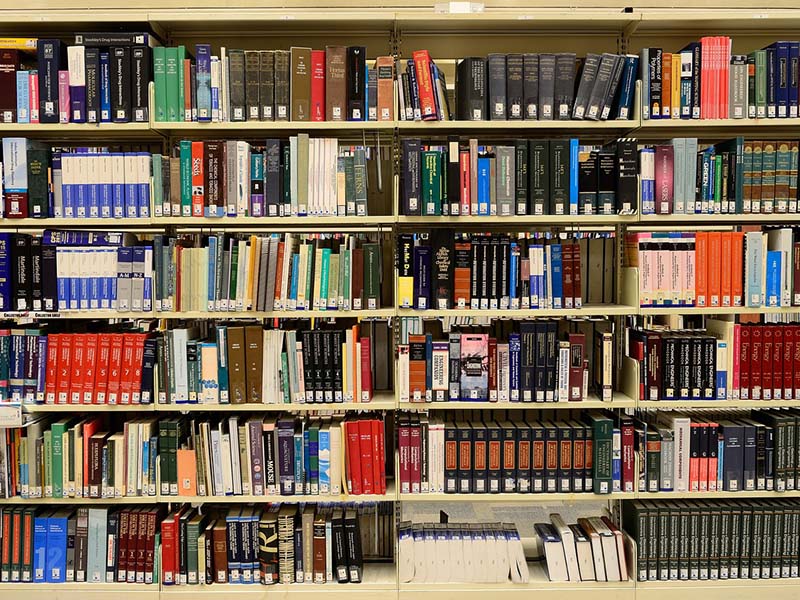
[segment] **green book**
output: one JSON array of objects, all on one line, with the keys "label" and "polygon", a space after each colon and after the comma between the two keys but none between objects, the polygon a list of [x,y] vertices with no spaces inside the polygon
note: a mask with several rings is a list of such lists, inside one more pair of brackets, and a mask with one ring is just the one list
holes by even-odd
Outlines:
[{"label": "green book", "polygon": [[766,50],[756,50],[755,55],[756,79],[755,88],[756,118],[767,118],[767,77]]},{"label": "green book", "polygon": [[[734,206],[728,207],[728,212],[733,213],[740,214],[744,213],[745,181],[747,170],[745,163],[745,145],[743,136],[737,136],[737,137],[715,145],[716,152],[728,152],[735,155],[734,180],[733,179],[734,191],[733,195],[728,189],[728,198],[733,198]],[[752,154],[750,157],[750,168],[752,168]]]},{"label": "green book", "polygon": [[281,352],[281,370],[280,375],[281,379],[280,383],[283,397],[283,401],[286,405],[291,402],[289,389],[290,385],[289,370],[288,356],[286,352]]},{"label": "green book", "polygon": [[166,449],[168,441],[168,434],[169,422],[165,418],[164,420],[159,421],[159,447],[162,451],[159,453],[160,469],[160,493],[163,495],[169,495],[168,465],[168,461]]},{"label": "green book", "polygon": [[764,141],[762,155],[762,171],[761,190],[762,212],[767,214],[775,212],[776,174],[776,149],[777,143],[773,141]]},{"label": "green book", "polygon": [[50,432],[51,436],[52,460],[52,474],[53,498],[60,498],[64,497],[63,459],[63,436],[69,425],[71,419],[63,419],[52,424]]},{"label": "green book", "polygon": [[364,149],[356,149],[354,160],[354,189],[356,216],[365,216],[368,214],[367,205],[367,171],[366,154]]},{"label": "green book", "polygon": [[748,97],[747,118],[756,118],[757,113],[756,100],[756,81],[757,77],[756,72],[756,56],[755,52],[752,52],[747,55],[748,75]]},{"label": "green book", "polygon": [[158,46],[153,48],[152,52],[153,56],[153,68],[155,112],[155,121],[160,122],[167,121],[167,72],[166,68],[167,54],[167,48],[162,46]]},{"label": "green book", "polygon": [[[50,152],[47,147],[39,143],[28,140],[27,145],[28,204],[28,213],[30,217],[44,218],[48,216],[49,200],[49,191],[48,170],[50,159]],[[99,217],[99,214],[88,214],[84,216]]]},{"label": "green book", "polygon": [[180,186],[181,216],[187,217],[191,216],[192,202],[192,144],[190,140],[181,140],[179,144]]},{"label": "green book", "polygon": [[441,215],[441,193],[440,152],[431,150],[421,151],[421,181],[423,214],[427,216],[437,216]]},{"label": "green book", "polygon": [[366,302],[366,309],[373,310],[380,308],[380,281],[381,269],[380,244],[376,242],[371,242],[363,244],[364,258],[364,294]]},{"label": "green book", "polygon": [[351,279],[352,263],[351,259],[352,255],[352,250],[348,248],[343,252],[343,266],[340,265],[340,270],[342,273],[342,283],[340,287],[340,294],[343,298],[342,307],[343,310],[351,310],[352,298]]},{"label": "green book", "polygon": [[327,310],[327,304],[329,284],[330,268],[331,248],[322,248],[322,254],[320,280],[319,309],[322,310]]},{"label": "green book", "polygon": [[715,154],[714,159],[714,171],[713,198],[714,208],[712,212],[719,214],[721,213],[723,180],[723,156],[720,154]]},{"label": "green book", "polygon": [[238,275],[239,248],[237,243],[234,243],[232,247],[230,263],[230,270],[229,301],[229,309],[236,307],[236,298]]},{"label": "green book", "polygon": [[332,252],[330,256],[329,267],[327,297],[327,308],[334,310],[337,308],[337,302],[339,293],[339,285],[340,277],[339,273],[340,255]]},{"label": "green book", "polygon": [[792,154],[790,150],[791,141],[777,141],[776,146],[775,192],[775,212],[780,213],[786,213],[788,210],[788,205],[790,197],[790,175],[792,168],[791,160]]},{"label": "green book", "polygon": [[44,446],[43,450],[44,454],[44,472],[43,476],[44,486],[44,497],[53,497],[53,491],[52,470],[53,466],[52,443],[52,434],[51,430],[46,430],[43,435],[44,439]]},{"label": "green book", "polygon": [[312,495],[319,494],[319,421],[313,421],[309,427],[309,467],[310,491]]},{"label": "green book", "polygon": [[179,102],[178,51],[178,47],[164,47],[165,61],[165,75],[164,79],[165,87],[165,96],[166,120],[170,122],[175,122],[182,121],[182,106]]},{"label": "green book", "polygon": [[612,453],[613,423],[611,419],[595,412],[591,412],[586,415],[585,420],[592,428],[593,438],[593,463],[594,467],[593,482],[593,491],[597,494],[609,494],[612,490]]},{"label": "green book", "polygon": [[345,209],[348,216],[356,214],[355,170],[355,158],[350,155],[344,157],[343,161],[344,165],[345,189]]},{"label": "green book", "polygon": [[185,104],[186,100],[185,95],[185,80],[184,61],[186,58],[185,46],[179,45],[177,48],[177,79],[178,83],[177,110],[177,121],[191,121],[191,110],[189,110],[189,119],[186,118]]},{"label": "green book", "polygon": [[203,581],[205,578],[205,565],[198,565],[198,539],[207,519],[207,515],[196,514],[188,522],[186,528],[186,545],[187,551],[186,555],[187,569],[187,583],[191,585],[196,585],[200,583],[200,574],[203,573]]}]

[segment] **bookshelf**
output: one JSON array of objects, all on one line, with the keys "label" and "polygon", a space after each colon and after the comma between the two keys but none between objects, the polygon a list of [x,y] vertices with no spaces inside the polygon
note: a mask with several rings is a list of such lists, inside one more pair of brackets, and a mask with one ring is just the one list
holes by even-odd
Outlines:
[{"label": "bookshelf", "polygon": [[[532,43],[539,48],[636,52],[638,47],[659,41],[674,48],[697,33],[719,31],[743,37],[745,50],[800,30],[800,11],[790,2],[776,2],[777,8],[753,10],[737,0],[711,8],[695,9],[689,3],[667,10],[635,6],[626,13],[616,8],[547,9],[522,0],[486,2],[484,12],[462,14],[447,12],[447,4],[431,10],[428,2],[410,1],[402,8],[375,8],[364,0],[338,0],[322,11],[314,0],[306,0],[289,9],[255,2],[228,2],[221,8],[187,7],[177,0],[137,1],[132,7],[118,8],[112,3],[88,0],[70,8],[49,9],[45,20],[33,10],[0,9],[0,35],[65,33],[86,28],[148,26],[168,40],[188,44],[210,37],[215,44],[243,33],[243,45],[258,47],[262,35],[275,40],[276,46],[297,37],[317,46],[329,41],[366,40],[375,53],[402,54],[414,48],[430,47],[433,57],[516,50]],[[686,135],[717,139],[740,133],[750,136],[795,136],[800,119],[643,120],[638,116],[628,121],[444,122],[424,123],[397,121],[370,123],[162,123],[38,125],[1,124],[0,134],[68,142],[113,140],[162,144],[165,148],[180,139],[253,139],[299,132],[379,141],[396,151],[402,137],[487,136],[523,137],[573,135],[608,140],[624,135],[649,140]],[[777,600],[797,597],[799,580],[721,581],[567,584],[549,582],[540,564],[531,564],[529,585],[398,584],[396,564],[367,564],[360,585],[283,585],[268,589],[254,586],[178,586],[107,584],[0,584],[3,598],[26,600],[42,590],[60,600],[106,598],[111,594],[134,600],[187,597],[211,600],[230,594],[238,598],[325,598],[478,599],[497,592],[502,596],[538,595],[553,600],[576,600],[582,597],[612,600],[678,600],[695,594],[710,598],[749,598],[764,591]],[[398,183],[394,173],[384,178],[394,187],[394,214],[347,217],[228,218],[156,217],[137,219],[0,219],[0,230],[79,228],[142,231],[330,231],[375,229],[393,234],[422,227],[511,228],[638,229],[680,227],[686,229],[754,224],[797,224],[800,214],[717,215],[557,215],[510,217],[410,217],[397,215]],[[393,319],[397,317],[506,319],[705,315],[798,314],[800,308],[688,307],[639,307],[635,272],[622,277],[619,303],[560,310],[414,310],[395,307],[356,311],[167,312],[68,311],[52,313],[3,313],[1,318],[17,320],[212,319],[334,318]],[[366,411],[559,410],[614,409],[684,410],[800,407],[800,401],[638,401],[627,386],[608,403],[593,398],[577,403],[548,403],[398,402],[393,393],[377,394],[371,403],[322,404],[152,405],[23,405],[23,413],[95,413],[166,414],[343,411]],[[248,504],[274,500],[295,503],[324,501],[342,503],[392,500],[401,503],[487,503],[554,506],[596,501],[616,503],[625,500],[698,499],[699,493],[536,494],[401,494],[390,480],[386,495],[350,496],[154,496],[92,500],[98,504]],[[703,493],[702,498],[800,498],[800,492],[767,492]],[[34,501],[15,498],[0,501],[0,505],[75,504],[75,499],[43,498]],[[32,7],[50,8],[48,0],[32,0]]]}]

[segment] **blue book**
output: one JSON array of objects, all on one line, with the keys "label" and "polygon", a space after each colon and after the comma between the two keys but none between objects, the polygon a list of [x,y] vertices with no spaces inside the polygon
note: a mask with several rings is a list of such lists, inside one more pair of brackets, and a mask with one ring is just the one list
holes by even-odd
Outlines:
[{"label": "blue book", "polygon": [[99,57],[99,61],[100,67],[99,72],[100,122],[111,122],[111,95],[110,72],[110,57],[109,52],[100,52]]},{"label": "blue book", "polygon": [[39,86],[39,119],[41,123],[59,123],[59,116],[58,71],[64,67],[66,50],[63,42],[58,39],[39,39],[37,45],[38,80]]},{"label": "blue book", "polygon": [[68,516],[72,510],[66,509],[57,512],[47,518],[47,538],[46,571],[45,577],[47,583],[62,583],[66,581],[66,566],[67,538]]},{"label": "blue book", "polygon": [[413,60],[409,59],[407,62],[407,71],[409,83],[409,87],[411,92],[411,103],[413,114],[413,120],[417,121],[421,120],[421,112],[419,96],[419,89],[417,83],[416,68]]},{"label": "blue book", "polygon": [[48,528],[48,515],[50,511],[46,510],[34,517],[33,552],[33,583],[45,583],[47,580],[47,550]]},{"label": "blue book", "polygon": [[551,254],[551,263],[550,276],[552,295],[553,300],[552,307],[555,309],[563,308],[562,268],[562,248],[560,244],[554,244],[550,246]]},{"label": "blue book", "polygon": [[[219,120],[220,103],[219,98],[219,87],[210,87],[211,109],[212,120]],[[270,105],[270,111],[272,108]]]},{"label": "blue book", "polygon": [[93,218],[98,218],[100,215],[100,186],[98,177],[100,156],[97,152],[81,156],[81,159],[84,163],[86,167],[85,176],[85,192],[87,200],[88,214],[84,215]]},{"label": "blue book", "polygon": [[[720,360],[717,360],[716,383],[716,395],[715,399],[722,400],[727,400],[727,371],[724,364],[720,364]],[[727,343],[723,341],[717,341],[717,356],[719,356],[720,349],[724,349],[728,352]]]},{"label": "blue book", "polygon": [[207,295],[207,309],[212,312],[215,308],[215,290],[217,259],[217,252],[218,238],[215,236],[210,236],[208,240],[208,253],[209,261],[207,273],[207,286],[208,290]]},{"label": "blue book", "polygon": [[776,250],[767,252],[766,271],[766,305],[770,307],[776,307],[780,305],[781,291],[781,283],[782,253]]},{"label": "blue book", "polygon": [[[90,309],[90,294],[92,277],[82,269],[78,278],[79,284],[78,309],[85,310]],[[78,256],[72,258],[77,261],[79,265],[92,264],[98,254],[95,250],[89,249],[76,249],[72,252],[77,252]],[[71,302],[72,305],[72,297]]]},{"label": "blue book", "polygon": [[510,245],[509,266],[509,308],[514,309],[519,308],[519,305],[517,297],[517,267],[519,260],[519,248],[516,242],[512,242]]},{"label": "blue book", "polygon": [[229,403],[229,385],[228,368],[227,345],[227,326],[222,325],[215,327],[216,335],[217,350],[218,358],[218,378],[220,403],[224,404]]},{"label": "blue book", "polygon": [[291,280],[290,293],[288,299],[293,301],[293,305],[296,305],[298,290],[299,262],[299,255],[295,254],[292,258]]},{"label": "blue book", "polygon": [[767,79],[766,83],[767,103],[767,118],[777,118],[777,93],[779,74],[779,68],[777,62],[777,52],[776,45],[773,44],[765,48],[766,58],[766,74]]},{"label": "blue book", "polygon": [[38,354],[39,358],[38,365],[38,370],[36,388],[36,404],[43,404],[45,399],[45,389],[47,365],[47,355],[48,339],[47,335],[40,335],[38,338]]},{"label": "blue book", "polygon": [[9,389],[9,394],[12,402],[18,403],[22,403],[24,396],[24,378],[25,368],[26,350],[24,330],[15,330],[11,329],[10,352]]},{"label": "blue book", "polygon": [[799,106],[800,100],[800,79],[796,76],[800,67],[800,42],[796,41],[789,41],[789,68],[788,109],[790,118],[797,118],[800,110]]},{"label": "blue book", "polygon": [[774,47],[774,70],[774,84],[777,118],[787,118],[789,115],[789,89],[792,80],[796,78],[796,71],[794,74],[789,71],[790,67],[789,56],[789,41],[778,41],[771,45]]},{"label": "blue book", "polygon": [[149,312],[153,310],[153,272],[152,268],[153,262],[153,248],[150,244],[144,247],[144,265],[143,286],[142,307],[142,311]]},{"label": "blue book", "polygon": [[241,558],[241,550],[233,551],[229,549],[237,548],[241,548],[241,540],[236,540],[236,533],[242,531],[239,524],[241,521],[241,509],[237,510],[231,510],[225,518],[228,544],[228,571],[230,583],[241,583],[241,569],[242,565]]},{"label": "blue book", "polygon": [[208,44],[197,44],[195,53],[196,63],[196,86],[197,120],[200,122],[207,122],[211,121],[212,109],[211,81],[211,46]]},{"label": "blue book", "polygon": [[578,194],[579,190],[578,183],[579,159],[578,160],[579,140],[575,138],[570,138],[569,143],[569,215],[578,215]]},{"label": "blue book", "polygon": [[10,251],[11,243],[11,233],[7,232],[0,232],[0,311],[7,311],[11,310],[11,281],[12,277],[11,268],[12,268]]},{"label": "blue book", "polygon": [[515,402],[520,400],[520,361],[521,343],[519,333],[509,333],[509,379],[510,401]]},{"label": "blue book", "polygon": [[490,216],[490,203],[491,199],[490,188],[491,184],[490,167],[490,158],[486,157],[478,157],[477,189],[478,205],[478,216]]},{"label": "blue book", "polygon": [[550,289],[549,272],[550,268],[547,250],[547,246],[544,246],[542,273],[538,275],[539,281],[539,291],[540,295],[539,302],[539,307],[548,308],[552,308],[552,303],[549,302],[550,296]]},{"label": "blue book", "polygon": [[319,466],[319,490],[320,494],[326,494],[330,492],[331,479],[330,475],[331,461],[330,432],[330,425],[324,425],[320,427],[319,436],[318,448]]},{"label": "blue book", "polygon": [[309,428],[305,427],[303,429],[303,472],[305,475],[303,483],[303,493],[310,494],[311,475],[310,460],[311,453],[310,448],[310,432]]},{"label": "blue book", "polygon": [[24,124],[30,123],[30,76],[28,71],[16,71],[17,123]]},{"label": "blue book", "polygon": [[294,452],[294,488],[295,494],[300,495],[304,493],[304,480],[305,471],[303,433],[295,429],[293,436]]},{"label": "blue book", "polygon": [[612,432],[612,459],[611,463],[612,469],[611,477],[612,481],[612,490],[617,491],[621,490],[621,430],[618,428],[614,428]]},{"label": "blue book", "polygon": [[74,212],[76,217],[81,218],[86,218],[89,213],[89,207],[88,162],[89,158],[87,152],[81,152],[81,148],[76,148],[74,153],[72,162],[73,172],[73,190]]},{"label": "blue book", "polygon": [[637,79],[639,58],[634,55],[629,55],[624,57],[625,63],[623,72],[621,77],[619,99],[614,119],[631,119],[633,115],[633,104]]}]

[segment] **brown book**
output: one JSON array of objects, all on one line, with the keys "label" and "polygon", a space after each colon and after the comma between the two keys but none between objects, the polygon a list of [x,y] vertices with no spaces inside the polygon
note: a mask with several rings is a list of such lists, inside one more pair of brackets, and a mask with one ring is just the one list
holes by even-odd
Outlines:
[{"label": "brown book", "polygon": [[101,498],[102,466],[102,449],[106,441],[109,436],[109,432],[98,432],[91,436],[89,443],[89,497],[94,498]]},{"label": "brown book", "polygon": [[390,121],[394,120],[394,59],[390,56],[377,57],[375,65],[377,72],[377,121]]},{"label": "brown book", "polygon": [[274,102],[275,74],[274,51],[266,50],[259,51],[260,59],[259,92],[259,102],[261,106],[260,120],[270,121],[274,120]]},{"label": "brown book", "polygon": [[0,52],[0,122],[5,123],[12,123],[16,122],[17,116],[16,73],[20,67],[18,50],[10,49],[2,49]]},{"label": "brown book", "polygon": [[215,583],[227,583],[227,536],[226,523],[225,519],[219,519],[214,524],[212,528],[213,571]]},{"label": "brown book", "polygon": [[169,196],[168,200],[171,206],[171,210],[170,214],[173,216],[181,216],[181,169],[179,157],[169,157],[170,164],[169,171],[170,180],[169,185]]},{"label": "brown book", "polygon": [[[129,513],[128,521],[127,540],[125,544],[126,549],[125,558],[125,562],[126,568],[124,572],[125,576],[124,581],[130,582],[135,581],[137,548],[139,521],[140,515],[142,514],[141,509],[131,509]],[[119,581],[123,581],[121,577],[122,572],[120,571]],[[133,579],[130,578],[133,573]]]},{"label": "brown book", "polygon": [[244,50],[230,49],[228,51],[229,75],[230,121],[245,121],[246,119],[245,65]]},{"label": "brown book", "polygon": [[263,340],[263,328],[259,325],[249,325],[244,328],[246,355],[246,361],[247,403],[258,403],[262,402],[261,394],[262,384]]},{"label": "brown book", "polygon": [[238,326],[228,327],[228,336],[227,345],[229,365],[229,392],[231,404],[241,404],[246,402],[247,394],[246,373],[247,369],[246,360],[244,327]]},{"label": "brown book", "polygon": [[[144,583],[144,576],[146,555],[147,543],[147,536],[148,524],[150,516],[148,509],[142,509],[139,515],[138,524],[138,529],[136,547],[136,564],[134,576],[136,583]],[[131,582],[130,575],[127,581]]]},{"label": "brown book", "polygon": [[326,120],[331,121],[346,121],[346,61],[347,51],[345,46],[326,46],[326,77],[325,81],[326,101]]},{"label": "brown book", "polygon": [[352,262],[351,271],[352,275],[351,294],[352,299],[351,308],[354,310],[360,310],[363,308],[364,286],[364,252],[362,248],[354,248],[352,252]]},{"label": "brown book", "polygon": [[315,517],[314,513],[315,507],[309,504],[305,506],[301,518],[302,532],[303,566],[304,564],[303,575],[304,582],[309,583],[314,581],[313,561],[314,553],[313,549],[314,545],[314,523]]},{"label": "brown book", "polygon": [[[275,120],[284,121],[289,120],[290,88],[290,55],[289,51],[281,50],[276,50],[274,56],[274,92],[275,114]],[[309,103],[310,101],[310,71],[309,73]]]},{"label": "brown book", "polygon": [[256,121],[260,120],[260,108],[261,108],[259,96],[260,90],[260,55],[259,51],[253,50],[247,50],[244,52],[245,74],[245,91],[246,113],[246,120],[251,121]]},{"label": "brown book", "polygon": [[126,582],[127,557],[128,537],[128,526],[131,510],[121,510],[119,517],[119,525],[117,559],[117,565],[116,582]]},{"label": "brown book", "polygon": [[144,582],[149,584],[153,582],[153,572],[155,561],[155,544],[156,524],[158,520],[158,510],[150,510],[147,514],[147,524],[145,552],[144,575]]},{"label": "brown book", "polygon": [[313,523],[313,579],[314,583],[325,583],[326,563],[326,522],[324,514],[318,513],[315,517]]},{"label": "brown book", "polygon": [[294,47],[290,49],[291,55],[291,78],[290,87],[291,121],[311,121],[311,48]]}]

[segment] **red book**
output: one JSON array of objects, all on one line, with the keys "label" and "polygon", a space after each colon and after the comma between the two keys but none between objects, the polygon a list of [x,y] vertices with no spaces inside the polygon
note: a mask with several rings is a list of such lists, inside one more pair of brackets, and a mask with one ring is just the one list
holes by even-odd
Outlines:
[{"label": "red book", "polygon": [[461,150],[459,153],[460,175],[460,203],[461,207],[460,212],[461,216],[470,216],[471,192],[470,165],[470,155],[469,150]]},{"label": "red book", "polygon": [[694,492],[699,490],[700,455],[700,435],[701,423],[691,423],[690,430],[690,461],[689,484],[689,491]]},{"label": "red book", "polygon": [[311,121],[326,121],[325,73],[326,71],[326,54],[324,50],[312,50],[311,55]]},{"label": "red book", "polygon": [[136,558],[134,576],[132,580],[129,573],[128,581],[132,583],[144,583],[144,568],[146,555],[147,533],[147,528],[149,516],[149,511],[145,509],[139,513],[138,533],[136,547]]},{"label": "red book", "polygon": [[141,383],[145,341],[148,334],[141,333],[133,334],[134,340],[133,371],[132,377],[131,404],[141,404]]},{"label": "red book", "polygon": [[126,559],[125,582],[135,583],[136,574],[136,563],[139,525],[140,509],[130,510],[128,524],[128,539],[126,545]]},{"label": "red book", "polygon": [[[11,561],[11,536],[7,535],[3,535],[0,539],[0,561],[4,565],[10,565]],[[5,532],[11,531],[11,520],[12,512],[8,510],[4,510],[2,514],[2,530]]]},{"label": "red book", "polygon": [[360,426],[358,421],[349,421],[345,423],[345,430],[347,438],[347,449],[346,458],[347,473],[349,474],[348,481],[350,484],[350,488],[349,492],[354,495],[358,495],[362,494],[362,482],[360,450]]},{"label": "red book", "polygon": [[372,400],[373,396],[371,365],[371,354],[370,339],[368,336],[360,337],[361,351],[361,402],[368,402]]},{"label": "red book", "polygon": [[795,350],[794,347],[794,327],[789,325],[781,327],[783,340],[782,379],[782,396],[784,400],[789,400],[794,399],[793,370],[793,359]]},{"label": "red book", "polygon": [[763,399],[762,390],[762,367],[763,345],[763,331],[764,327],[760,325],[756,325],[751,328],[750,361],[750,400],[759,400]]},{"label": "red book", "polygon": [[413,51],[412,56],[414,63],[418,92],[421,115],[422,120],[437,120],[438,118],[434,93],[434,89],[431,74],[431,60],[428,50]]},{"label": "red book", "polygon": [[785,367],[783,363],[784,357],[784,326],[776,324],[769,326],[772,330],[773,349],[771,370],[772,376],[772,398],[776,400],[784,399],[783,388],[783,375]]},{"label": "red book", "polygon": [[573,263],[572,267],[573,281],[573,308],[582,308],[582,300],[581,285],[582,281],[581,276],[581,256],[580,245],[576,242],[572,244],[573,248],[572,255]]},{"label": "red book", "polygon": [[402,421],[399,426],[398,435],[398,443],[400,479],[400,493],[410,493],[410,424],[406,421]]},{"label": "red book", "polygon": [[710,50],[712,38],[708,37],[704,37],[700,39],[701,49],[700,84],[701,91],[700,96],[700,118],[705,119],[710,118],[709,110],[710,98],[709,90],[711,81],[710,80],[711,66],[710,62],[711,54]]},{"label": "red book", "polygon": [[[159,514],[154,510],[149,510],[147,514],[147,524],[145,550],[144,577],[144,582],[149,584],[153,582],[153,578],[152,574],[155,562],[155,542],[156,522]],[[203,581],[202,575],[200,580]]]},{"label": "red book", "polygon": [[84,334],[85,343],[84,356],[84,371],[82,401],[83,404],[92,404],[94,399],[95,383],[97,362],[98,338],[98,334]]},{"label": "red book", "polygon": [[[421,428],[418,422],[412,425],[410,432],[410,469],[411,493],[419,493],[421,490]],[[447,470],[447,465],[444,469]]]},{"label": "red book", "polygon": [[635,470],[634,438],[635,436],[633,421],[623,420],[621,424],[622,465],[622,471],[621,475],[622,481],[622,492],[634,492],[636,479]]},{"label": "red book", "polygon": [[102,333],[98,335],[98,343],[97,362],[95,379],[94,404],[107,404],[107,391],[111,352],[111,334]]},{"label": "red book", "polygon": [[111,334],[111,342],[107,389],[107,404],[118,404],[120,399],[121,374],[122,370],[123,343],[124,335],[116,333]]},{"label": "red book", "polygon": [[751,336],[752,326],[742,324],[740,327],[740,366],[739,379],[740,399],[746,400],[751,399],[750,388],[750,366]]},{"label": "red book", "polygon": [[385,456],[383,426],[383,420],[376,418],[370,419],[371,431],[373,466],[373,482],[375,494],[386,494],[385,477]]},{"label": "red book", "polygon": [[29,81],[29,98],[30,102],[29,107],[30,123],[34,124],[40,122],[39,113],[39,92],[38,73],[34,71],[31,71]]},{"label": "red book", "polygon": [[[120,511],[118,526],[119,530],[118,537],[117,560],[117,565],[116,582],[126,582],[127,558],[127,551],[129,538],[128,533],[128,524],[131,511],[127,510]],[[163,538],[163,530],[162,532],[162,540]]]},{"label": "red book", "polygon": [[767,400],[773,399],[772,392],[773,370],[776,366],[772,364],[774,348],[774,341],[773,336],[774,330],[772,325],[761,325],[762,335],[761,358],[761,387],[762,399]]},{"label": "red book", "polygon": [[192,122],[192,109],[191,68],[191,59],[186,58],[183,62],[184,78],[184,122]]},{"label": "red book", "polygon": [[123,343],[119,391],[120,403],[126,405],[131,403],[132,389],[133,385],[134,353],[135,339],[134,334],[124,334],[123,339]]},{"label": "red book", "polygon": [[373,494],[375,489],[373,478],[374,463],[373,452],[372,429],[372,422],[368,419],[363,419],[356,422],[358,427],[360,446],[360,465],[362,484],[362,490],[364,494]]},{"label": "red book", "polygon": [[92,436],[99,431],[102,425],[102,420],[99,416],[93,419],[84,423],[83,428],[83,473],[82,492],[84,498],[89,498],[89,493],[90,456],[90,445],[89,441]]},{"label": "red book", "polygon": [[59,346],[60,334],[48,334],[47,357],[45,377],[45,403],[52,404],[56,403],[57,391],[58,370],[59,350]]},{"label": "red book", "polygon": [[[21,565],[21,556],[22,544],[18,542],[22,537],[22,511],[15,510],[12,515],[12,525],[14,533],[15,533],[11,555],[13,564]],[[12,568],[12,573],[11,582],[19,582],[21,579],[19,571],[16,577],[13,574],[14,570]]]},{"label": "red book", "polygon": [[72,373],[71,365],[72,353],[72,340],[74,336],[70,334],[64,334],[60,336],[59,351],[57,381],[57,404],[67,404],[69,400],[70,388],[70,380]]},{"label": "red book", "polygon": [[790,325],[793,331],[793,337],[795,341],[794,346],[794,352],[792,364],[793,376],[792,380],[793,382],[793,397],[796,399],[800,399],[800,325]]},{"label": "red book", "polygon": [[84,334],[72,334],[72,351],[70,365],[72,372],[70,379],[70,391],[69,404],[80,404],[82,399],[84,370],[84,362],[85,340]]},{"label": "red book", "polygon": [[192,216],[201,218],[204,214],[205,195],[204,188],[204,143],[201,141],[195,141],[191,143],[191,190]]},{"label": "red book", "polygon": [[494,402],[498,402],[497,379],[497,339],[491,336],[488,341],[488,385],[489,401]]}]

